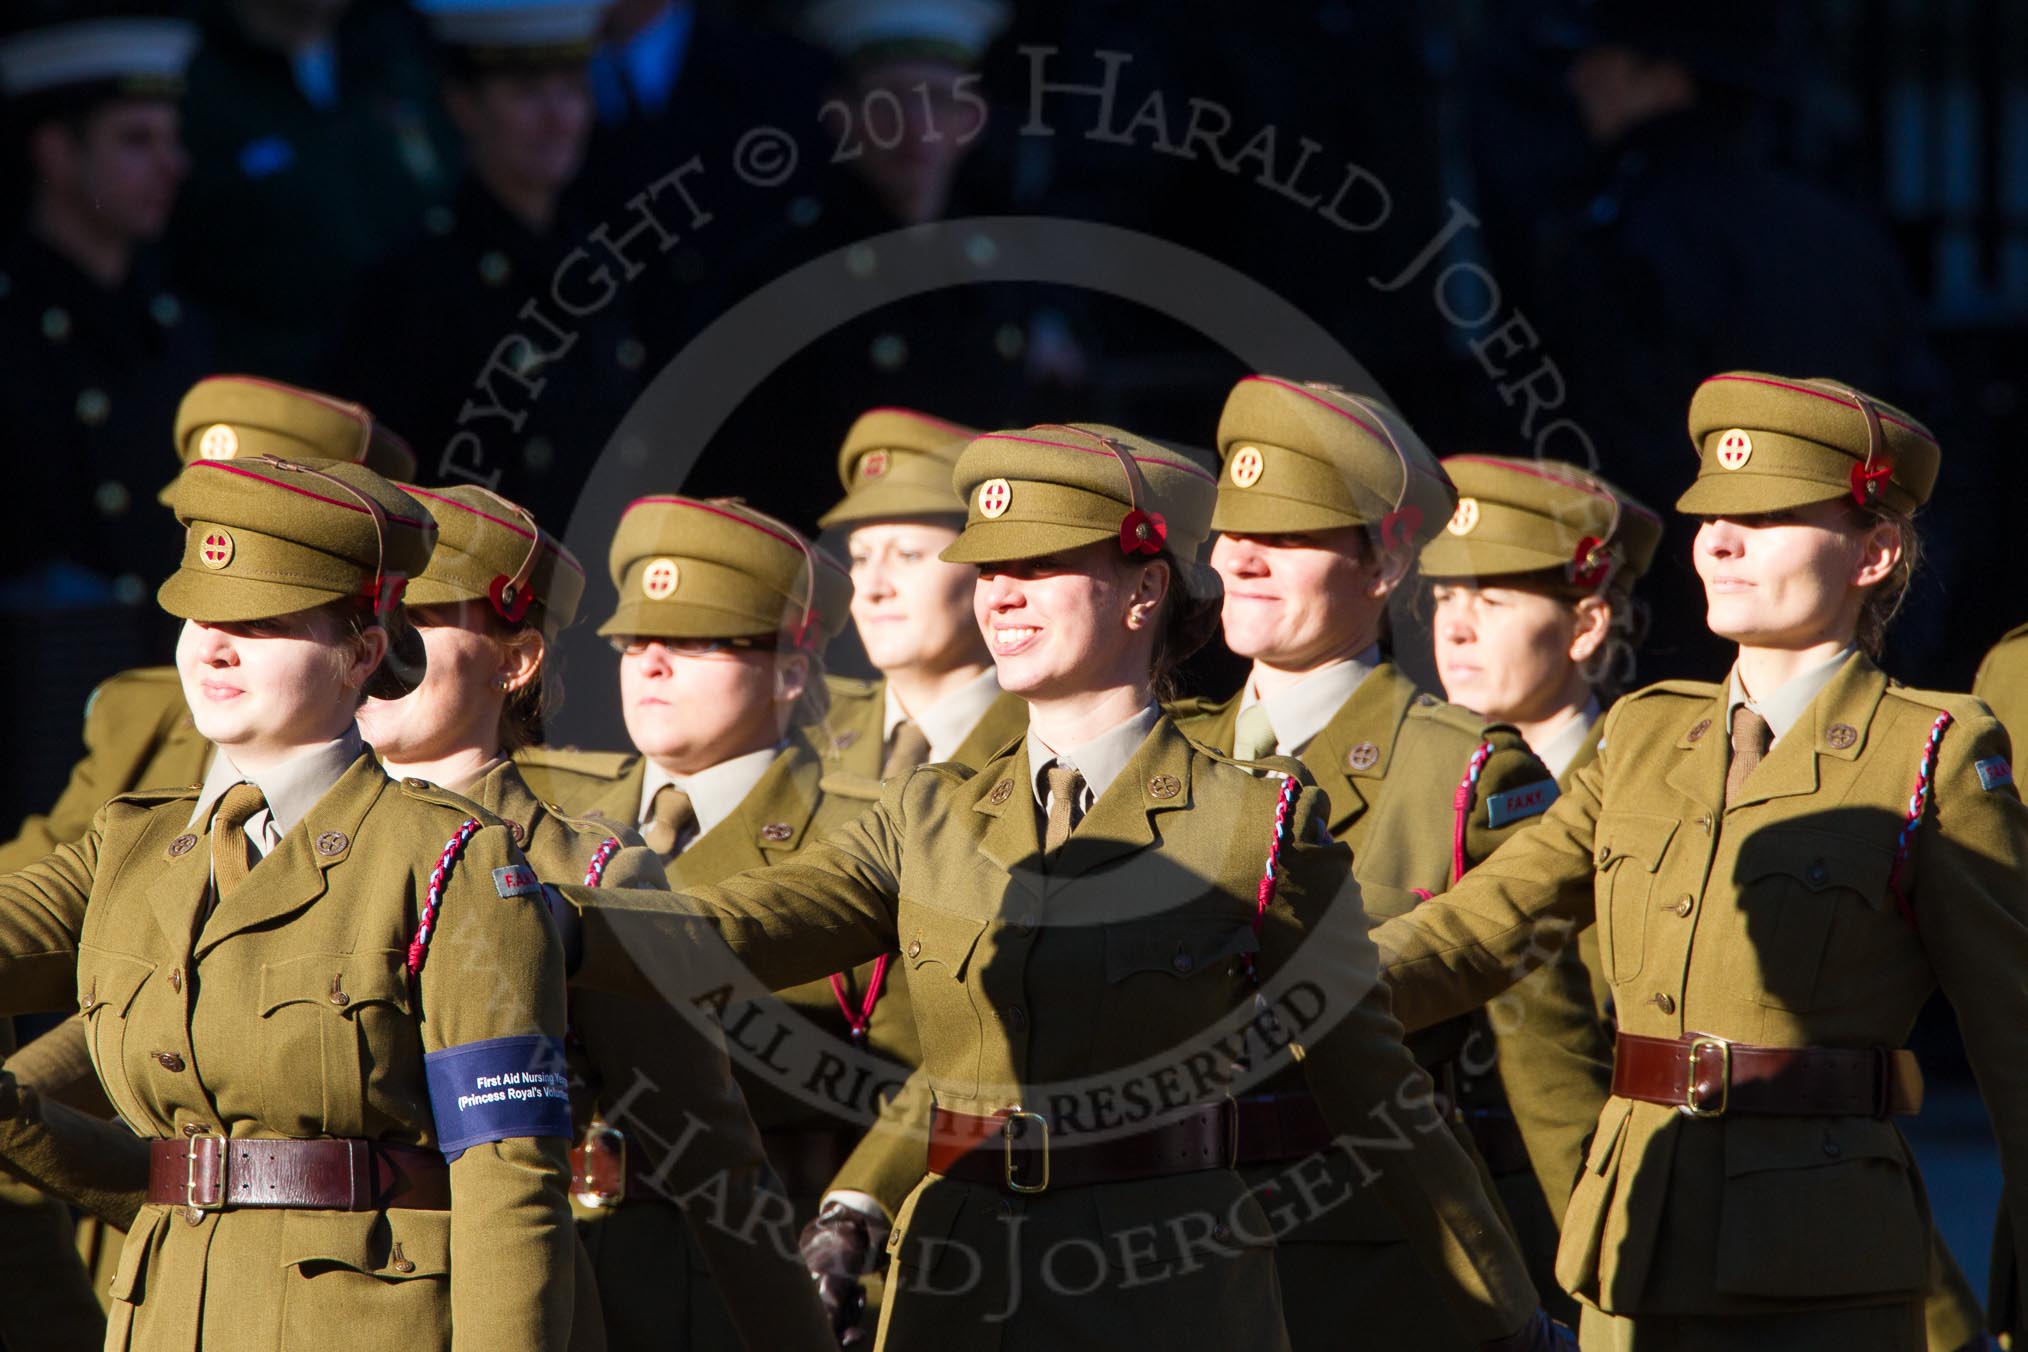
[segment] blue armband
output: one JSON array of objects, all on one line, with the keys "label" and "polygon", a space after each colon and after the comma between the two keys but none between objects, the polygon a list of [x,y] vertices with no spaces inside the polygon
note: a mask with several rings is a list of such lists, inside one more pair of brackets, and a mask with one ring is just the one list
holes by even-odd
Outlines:
[{"label": "blue armband", "polygon": [[441,1152],[452,1162],[467,1148],[478,1143],[524,1137],[571,1137],[572,1129],[568,1074],[562,1040],[538,1035],[496,1037],[425,1054],[425,1073]]}]

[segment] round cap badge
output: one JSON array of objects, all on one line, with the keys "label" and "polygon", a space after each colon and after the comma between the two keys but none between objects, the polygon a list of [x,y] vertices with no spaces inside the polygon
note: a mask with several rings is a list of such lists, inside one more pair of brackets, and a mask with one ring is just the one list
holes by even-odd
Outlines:
[{"label": "round cap badge", "polygon": [[996,519],[1004,515],[1011,507],[1011,485],[1003,477],[986,480],[980,487],[978,493],[978,509],[981,515],[988,519]]},{"label": "round cap badge", "polygon": [[1744,430],[1735,428],[1722,433],[1716,450],[1715,458],[1720,467],[1729,471],[1736,471],[1747,464],[1753,449],[1750,435]]},{"label": "round cap badge", "polygon": [[890,455],[886,449],[875,449],[863,456],[859,463],[861,477],[865,479],[874,479],[884,476],[890,467]]},{"label": "round cap badge", "polygon": [[1474,497],[1460,496],[1455,511],[1446,528],[1453,535],[1462,536],[1471,532],[1480,521],[1480,505]]},{"label": "round cap badge", "polygon": [[1256,446],[1242,446],[1234,454],[1230,463],[1230,478],[1235,487],[1250,488],[1260,480],[1264,471],[1264,461],[1261,451]]},{"label": "round cap badge", "polygon": [[214,570],[223,569],[230,563],[236,549],[232,537],[225,529],[214,527],[207,529],[200,543],[199,558],[204,567]]},{"label": "round cap badge", "polygon": [[201,435],[198,448],[200,456],[207,460],[222,460],[234,458],[238,447],[237,432],[229,425],[220,423],[211,426]]},{"label": "round cap badge", "polygon": [[650,560],[643,572],[641,585],[644,595],[651,600],[664,600],[677,589],[680,573],[677,562],[673,558],[662,557]]}]

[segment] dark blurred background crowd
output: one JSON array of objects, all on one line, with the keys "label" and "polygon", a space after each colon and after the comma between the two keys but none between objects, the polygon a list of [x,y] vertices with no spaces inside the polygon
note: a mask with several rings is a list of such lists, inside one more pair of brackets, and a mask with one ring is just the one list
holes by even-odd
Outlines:
[{"label": "dark blurred background crowd", "polygon": [[[8,120],[0,283],[0,421],[14,506],[0,541],[0,600],[12,642],[0,676],[12,758],[0,818],[45,806],[76,753],[77,711],[96,680],[168,653],[152,590],[179,546],[156,494],[176,470],[169,432],[181,391],[207,372],[266,374],[364,403],[415,446],[424,482],[483,482],[563,524],[609,443],[638,485],[745,496],[805,528],[835,495],[834,450],[856,413],[896,403],[980,427],[1079,418],[1202,447],[1243,356],[1155,306],[1084,287],[996,279],[996,225],[962,228],[970,284],[881,302],[896,253],[865,246],[905,227],[1014,217],[1099,223],[1196,251],[1297,308],[1364,369],[1286,372],[1371,387],[1397,404],[1433,449],[1583,459],[1663,510],[1692,474],[1683,410],[1699,377],[1730,367],[1838,377],[1918,413],[1950,449],[1929,524],[1930,566],[1887,665],[1910,682],[1963,688],[1987,644],[2028,613],[2014,551],[2028,401],[2028,8],[1998,0],[1628,3],[1611,0],[1329,0],[1244,6],[1189,0],[645,0],[528,6],[527,21],[556,24],[554,61],[497,65],[491,36],[452,0],[211,0],[152,7],[151,65],[114,84],[63,79],[76,50],[34,41],[48,26],[135,16],[77,3],[10,5],[0,63]],[[613,435],[660,372],[795,270],[852,317],[780,336],[781,359],[748,374],[729,418],[671,440]],[[1716,674],[1682,530],[1649,583],[1657,620],[1642,675]]]}]

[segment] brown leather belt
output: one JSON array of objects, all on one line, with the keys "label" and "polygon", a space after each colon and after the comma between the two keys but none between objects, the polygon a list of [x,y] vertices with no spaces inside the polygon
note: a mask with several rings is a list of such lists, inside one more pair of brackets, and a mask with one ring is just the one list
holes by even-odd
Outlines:
[{"label": "brown leather belt", "polygon": [[1885,1048],[1843,1049],[1757,1046],[1697,1034],[1669,1040],[1622,1033],[1617,1036],[1612,1092],[1620,1097],[1675,1107],[1689,1116],[1714,1117],[1730,1113],[1765,1115],[1886,1117],[1920,1111],[1923,1078],[1913,1052]]},{"label": "brown leather belt", "polygon": [[389,1207],[447,1211],[451,1205],[449,1168],[441,1152],[413,1147],[355,1139],[237,1139],[200,1135],[192,1138],[150,1141],[150,1174],[146,1202],[205,1211],[258,1208],[370,1211]]},{"label": "brown leather belt", "polygon": [[1101,1137],[1052,1136],[1045,1115],[1013,1110],[990,1116],[977,1116],[938,1108],[933,1109],[928,1157],[930,1173],[1024,1195],[1051,1189],[1130,1181],[1233,1167],[1237,1114],[1231,1098],[1177,1110],[1135,1130]]}]

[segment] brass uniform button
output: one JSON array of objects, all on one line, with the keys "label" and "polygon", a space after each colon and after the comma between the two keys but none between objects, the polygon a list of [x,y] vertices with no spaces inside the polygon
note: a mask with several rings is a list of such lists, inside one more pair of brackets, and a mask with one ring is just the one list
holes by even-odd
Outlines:
[{"label": "brass uniform button", "polygon": [[181,994],[183,981],[180,968],[170,970],[168,981],[173,992]]},{"label": "brass uniform button", "polygon": [[1685,740],[1693,744],[1699,742],[1706,734],[1712,725],[1712,720],[1707,718],[1699,721],[1687,732]]},{"label": "brass uniform button", "polygon": [[181,1073],[185,1068],[184,1059],[178,1054],[171,1052],[156,1052],[154,1057],[163,1069],[172,1073]]},{"label": "brass uniform button", "polygon": [[1694,897],[1689,894],[1685,894],[1680,897],[1668,908],[1681,917],[1687,917],[1691,912],[1694,906]]},{"label": "brass uniform button", "polygon": [[910,941],[907,950],[907,956],[912,959],[920,957],[922,949],[922,944],[919,938],[915,938]]},{"label": "brass uniform button", "polygon": [[1676,1003],[1673,997],[1665,992],[1659,992],[1653,998],[1652,1002],[1663,1014],[1674,1014],[1676,1007]]},{"label": "brass uniform button", "polygon": [[793,834],[793,828],[786,822],[770,822],[763,826],[760,833],[764,840],[777,843],[789,840]]}]

